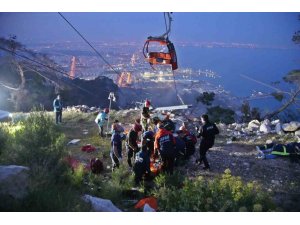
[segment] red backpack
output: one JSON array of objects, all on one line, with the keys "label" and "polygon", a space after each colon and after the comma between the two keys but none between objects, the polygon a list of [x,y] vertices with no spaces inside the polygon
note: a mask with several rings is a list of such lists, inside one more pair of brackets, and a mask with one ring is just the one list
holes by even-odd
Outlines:
[{"label": "red backpack", "polygon": [[102,170],[103,172],[103,165],[102,161],[98,158],[92,158],[90,161],[90,166],[92,173],[97,174],[99,174]]}]

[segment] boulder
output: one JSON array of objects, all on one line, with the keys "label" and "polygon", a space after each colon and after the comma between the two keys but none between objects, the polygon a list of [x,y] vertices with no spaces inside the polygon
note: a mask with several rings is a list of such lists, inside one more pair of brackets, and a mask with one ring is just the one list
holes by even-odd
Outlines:
[{"label": "boulder", "polygon": [[268,126],[271,126],[273,124],[269,121],[271,120],[265,119],[262,123]]},{"label": "boulder", "polygon": [[262,123],[260,126],[259,131],[265,134],[267,134],[271,132],[271,127],[265,123]]},{"label": "boulder", "polygon": [[281,123],[277,123],[275,126],[275,130],[278,135],[282,135],[283,133],[281,125]]},{"label": "boulder", "polygon": [[283,130],[287,132],[292,132],[297,131],[300,127],[300,122],[296,121],[291,121],[293,122],[283,124],[282,127]]},{"label": "boulder", "polygon": [[278,119],[271,122],[271,124],[275,126],[279,123],[280,123],[280,120]]},{"label": "boulder", "polygon": [[16,199],[20,199],[25,197],[27,195],[28,191],[28,185],[29,169],[28,167],[12,165],[8,165],[10,166],[0,166],[0,194],[3,195],[8,195]]},{"label": "boulder", "polygon": [[241,131],[242,129],[242,124],[236,124],[235,129],[237,131]]},{"label": "boulder", "polygon": [[146,203],[144,206],[143,211],[144,212],[156,212],[156,210],[154,209]]},{"label": "boulder", "polygon": [[248,125],[248,129],[251,130],[255,130],[259,129],[260,125],[260,122],[257,120],[253,120],[249,122]]},{"label": "boulder", "polygon": [[121,212],[121,210],[114,205],[110,200],[98,198],[99,197],[94,197],[90,195],[84,195],[83,198],[84,201],[90,203],[92,207],[92,210],[96,212]]}]

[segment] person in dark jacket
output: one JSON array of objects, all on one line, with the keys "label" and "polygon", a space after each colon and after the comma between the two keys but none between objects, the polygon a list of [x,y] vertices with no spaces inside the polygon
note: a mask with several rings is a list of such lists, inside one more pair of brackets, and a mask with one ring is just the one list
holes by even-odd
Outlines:
[{"label": "person in dark jacket", "polygon": [[175,125],[175,124],[170,118],[170,114],[168,113],[163,121],[164,128],[169,131],[174,132],[176,128]]},{"label": "person in dark jacket", "polygon": [[132,168],[132,158],[135,158],[135,154],[139,151],[138,144],[138,135],[142,130],[142,126],[139,124],[137,123],[136,122],[130,130],[128,134],[127,140],[126,141],[127,157],[127,161],[130,168]]},{"label": "person in dark jacket", "polygon": [[150,115],[150,109],[151,103],[148,99],[147,101],[146,99],[145,104],[142,110],[141,117],[141,122],[143,131],[147,131],[149,127]]},{"label": "person in dark jacket", "polygon": [[159,129],[156,134],[155,137],[154,149],[155,153],[155,155],[158,151],[162,159],[163,164],[162,165],[162,170],[166,172],[166,173],[173,174],[174,163],[175,157],[175,146],[176,142],[174,137],[172,133],[164,128],[162,123],[158,123],[157,125]]},{"label": "person in dark jacket", "polygon": [[143,178],[145,175],[145,177],[150,176],[151,173],[150,168],[150,158],[149,151],[147,145],[147,140],[145,139],[143,139],[142,144],[142,150],[137,153],[135,157],[135,161],[133,169],[135,176],[134,180],[136,185],[139,185]]},{"label": "person in dark jacket", "polygon": [[142,134],[142,143],[145,139],[145,144],[147,148],[149,156],[154,153],[154,132],[150,130],[147,131]]},{"label": "person in dark jacket", "polygon": [[115,127],[114,125],[113,130],[113,131],[111,139],[111,148],[110,155],[112,162],[112,170],[119,167],[119,166],[122,161],[122,140],[119,132],[116,125]]},{"label": "person in dark jacket", "polygon": [[195,146],[197,142],[197,137],[193,134],[187,130],[187,129],[184,125],[180,127],[178,132],[177,132],[180,138],[184,141],[185,145],[185,149],[183,153],[184,159],[188,160],[190,156],[194,154],[195,150]]},{"label": "person in dark jacket", "polygon": [[55,118],[56,124],[61,123],[62,123],[62,113],[63,107],[62,102],[60,96],[61,95],[57,95],[57,97],[53,102],[53,106],[55,114]]},{"label": "person in dark jacket", "polygon": [[210,169],[210,167],[206,157],[206,154],[209,149],[210,148],[214,145],[215,137],[215,135],[219,134],[219,131],[216,125],[215,124],[210,122],[208,117],[209,116],[205,114],[201,116],[201,121],[203,125],[200,129],[198,128],[197,127],[198,137],[197,135],[198,138],[202,137],[200,143],[200,148],[199,150],[200,154],[200,158],[196,160],[196,163],[202,164],[200,163],[204,162],[204,166],[203,169],[205,170]]}]

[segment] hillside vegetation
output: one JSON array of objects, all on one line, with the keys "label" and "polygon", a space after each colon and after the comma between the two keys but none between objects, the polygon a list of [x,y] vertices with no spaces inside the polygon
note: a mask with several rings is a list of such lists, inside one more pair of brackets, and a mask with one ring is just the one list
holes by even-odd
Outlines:
[{"label": "hillside vegetation", "polygon": [[[30,170],[29,194],[22,200],[13,199],[7,196],[1,196],[0,211],[90,211],[92,207],[81,199],[84,194],[88,194],[102,198],[109,199],[123,211],[135,211],[134,206],[137,201],[143,197],[152,195],[158,198],[159,211],[288,211],[299,210],[299,164],[294,164],[285,159],[276,159],[276,161],[266,161],[255,159],[254,145],[242,141],[227,145],[225,136],[218,137],[216,145],[210,152],[208,157],[213,167],[211,172],[202,171],[194,163],[194,157],[189,161],[178,166],[174,175],[170,176],[163,174],[156,177],[153,181],[145,182],[139,187],[134,187],[133,177],[125,162],[116,172],[111,172],[111,161],[109,156],[110,146],[109,138],[100,139],[98,135],[98,129],[94,121],[95,113],[64,112],[63,125],[56,126],[53,122],[53,113],[43,112],[32,112],[15,124],[1,123],[0,131],[1,165],[7,165],[11,164],[28,166]],[[104,170],[99,176],[86,171],[84,167],[92,157],[98,157],[104,162]],[[127,127],[139,113],[138,111],[130,111],[126,113],[113,111],[111,115],[111,120],[117,118]],[[65,160],[70,155],[81,162],[82,166],[72,170]],[[86,144],[91,144],[97,147],[96,151],[91,153],[81,152],[80,147]],[[69,141],[76,138],[82,139],[78,145],[66,145]],[[282,172],[293,173],[293,176],[287,176]],[[126,156],[125,148],[122,156]],[[83,130],[89,131],[84,135]]]}]

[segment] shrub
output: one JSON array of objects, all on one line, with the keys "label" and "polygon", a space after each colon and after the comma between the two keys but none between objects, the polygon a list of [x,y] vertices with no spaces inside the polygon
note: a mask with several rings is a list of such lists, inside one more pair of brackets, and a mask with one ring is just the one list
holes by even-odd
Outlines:
[{"label": "shrub", "polygon": [[161,211],[265,211],[274,210],[275,206],[268,195],[261,190],[260,186],[252,182],[246,183],[242,182],[241,178],[239,177],[232,176],[230,170],[227,169],[223,175],[212,180],[207,181],[201,176],[196,178],[195,180],[185,179],[182,188],[179,188],[175,186],[165,187],[167,186],[160,186],[152,193],[159,199],[159,206]]},{"label": "shrub", "polygon": [[213,100],[214,102],[215,93],[213,92],[203,92],[203,93],[199,95],[196,99],[197,102],[200,102],[204,104],[209,106],[212,105]]},{"label": "shrub", "polygon": [[24,129],[17,130],[15,133],[15,138],[14,142],[15,146],[16,156],[14,160],[16,163],[24,165],[29,167],[33,173],[38,172],[49,174],[49,172],[53,173],[62,160],[66,154],[65,141],[65,137],[60,131],[58,127],[54,124],[52,119],[44,112],[32,112],[26,120],[22,124]]},{"label": "shrub", "polygon": [[235,122],[234,117],[235,113],[233,110],[220,107],[221,106],[216,106],[207,109],[207,113],[209,116],[211,121],[217,123],[223,123],[228,124],[233,123]]}]

